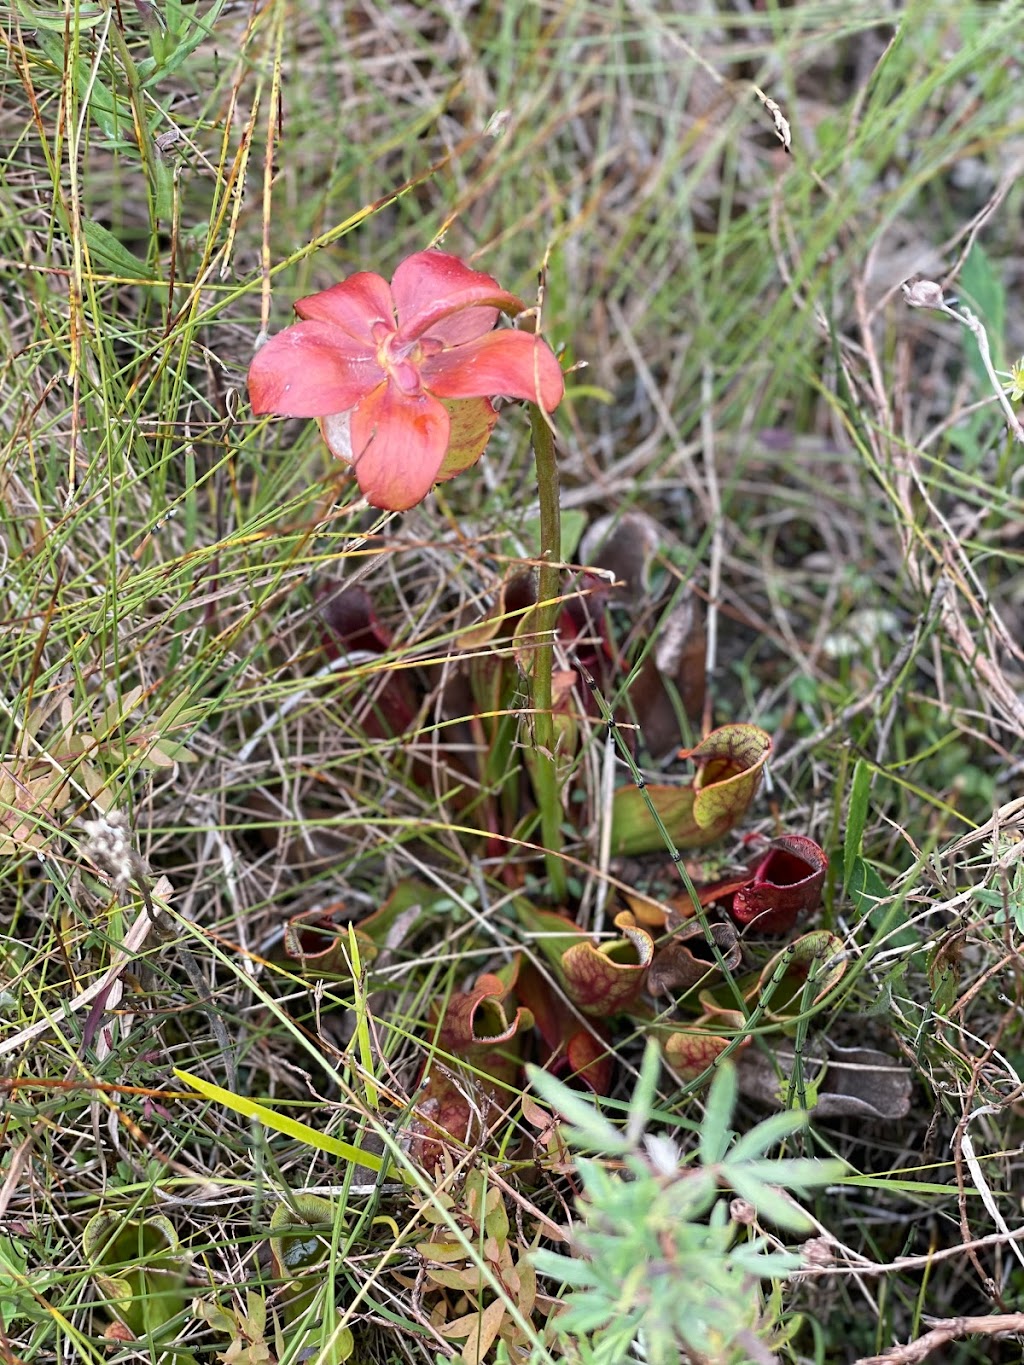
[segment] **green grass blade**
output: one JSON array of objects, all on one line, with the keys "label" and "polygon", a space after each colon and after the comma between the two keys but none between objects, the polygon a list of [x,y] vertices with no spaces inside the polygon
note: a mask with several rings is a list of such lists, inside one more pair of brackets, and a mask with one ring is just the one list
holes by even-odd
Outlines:
[{"label": "green grass blade", "polygon": [[175,1069],[174,1076],[204,1097],[245,1117],[257,1120],[267,1128],[299,1140],[307,1145],[378,1173],[383,1167],[382,1157],[358,1148],[342,1140],[331,1137],[300,1121],[281,1114],[254,1100],[240,1096],[183,1070]]}]

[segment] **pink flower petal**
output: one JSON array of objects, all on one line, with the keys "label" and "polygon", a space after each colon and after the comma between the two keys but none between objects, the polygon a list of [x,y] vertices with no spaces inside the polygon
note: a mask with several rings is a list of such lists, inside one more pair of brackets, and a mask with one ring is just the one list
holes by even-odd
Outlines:
[{"label": "pink flower petal", "polygon": [[441,342],[445,346],[457,346],[487,333],[495,326],[499,313],[495,307],[468,306],[462,311],[451,311],[449,305],[444,305],[447,311],[441,316],[436,316],[416,328],[413,337],[428,336]]},{"label": "pink flower petal", "polygon": [[351,441],[354,467],[360,488],[371,505],[388,510],[405,510],[421,502],[436,481],[447,450],[450,428],[449,414],[438,400],[425,393],[414,395],[403,394],[391,383],[380,385],[353,410],[351,421]]},{"label": "pink flower petal", "polygon": [[385,280],[372,272],[360,272],[325,290],[299,300],[294,305],[296,313],[304,320],[315,320],[333,324],[366,347],[373,354],[377,348],[372,333],[373,324],[383,321],[390,329],[395,327],[394,306],[390,289]]},{"label": "pink flower petal", "polygon": [[494,326],[499,308],[520,312],[524,306],[517,297],[501,289],[490,275],[473,270],[455,256],[433,250],[414,254],[399,264],[392,281],[392,291],[397,311],[400,341],[411,341],[428,333],[454,346],[484,335]]},{"label": "pink flower petal", "polygon": [[268,340],[255,355],[248,373],[248,385],[251,405],[255,413],[294,417],[314,417],[339,412],[352,407],[381,381],[383,372],[375,360],[336,327],[317,321],[304,321],[285,329]]},{"label": "pink flower petal", "polygon": [[564,380],[557,358],[543,339],[524,332],[501,329],[426,359],[420,367],[424,386],[441,398],[466,398],[502,395],[538,403],[546,411],[554,411],[564,394]]}]

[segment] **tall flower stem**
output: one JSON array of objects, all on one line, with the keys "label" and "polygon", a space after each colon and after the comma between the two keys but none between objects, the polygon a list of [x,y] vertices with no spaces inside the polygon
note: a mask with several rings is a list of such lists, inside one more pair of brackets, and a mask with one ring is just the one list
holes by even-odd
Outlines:
[{"label": "tall flower stem", "polygon": [[547,872],[553,897],[563,903],[567,893],[567,877],[562,857],[562,808],[555,751],[556,730],[553,713],[553,687],[554,641],[559,613],[561,543],[559,482],[554,436],[548,416],[536,405],[531,405],[532,438],[539,493],[540,523],[540,567],[538,575],[538,604],[534,613],[534,629],[538,642],[534,656],[531,684],[535,751],[531,770],[541,818],[541,828]]}]

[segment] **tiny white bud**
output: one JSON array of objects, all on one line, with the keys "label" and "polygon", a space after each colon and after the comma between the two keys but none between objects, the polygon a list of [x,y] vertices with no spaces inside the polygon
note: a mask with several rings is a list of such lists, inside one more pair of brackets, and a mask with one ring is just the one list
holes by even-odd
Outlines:
[{"label": "tiny white bud", "polygon": [[906,302],[910,307],[940,308],[944,307],[944,298],[942,289],[935,281],[924,279],[903,281],[901,288]]},{"label": "tiny white bud", "polygon": [[749,1202],[741,1198],[734,1198],[730,1203],[729,1207],[730,1217],[733,1222],[746,1226],[752,1226],[756,1221],[756,1210]]},{"label": "tiny white bud", "polygon": [[486,136],[496,139],[502,136],[506,131],[511,120],[511,109],[497,109],[490,117],[484,131]]},{"label": "tiny white bud", "polygon": [[803,1262],[809,1266],[829,1266],[835,1263],[835,1258],[830,1244],[826,1238],[822,1237],[808,1239],[802,1246],[801,1251]]}]

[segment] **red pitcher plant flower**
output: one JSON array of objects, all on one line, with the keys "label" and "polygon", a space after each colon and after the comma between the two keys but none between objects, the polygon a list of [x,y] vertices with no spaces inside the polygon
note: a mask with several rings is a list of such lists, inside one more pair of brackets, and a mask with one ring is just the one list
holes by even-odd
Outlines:
[{"label": "red pitcher plant flower", "polygon": [[519,313],[525,306],[487,274],[473,270],[458,258],[434,249],[408,256],[397,268],[390,285],[376,273],[361,272],[294,304],[300,321],[270,338],[256,353],[247,378],[254,413],[317,418],[330,452],[353,466],[361,490],[372,506],[402,511],[421,501],[435,483],[452,477],[480,459],[498,416],[490,400],[498,395],[530,401],[551,413],[564,395],[563,375],[555,354],[540,337],[512,329],[494,330],[499,312]]}]

